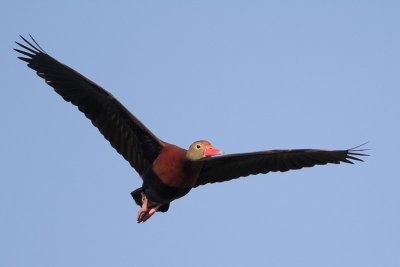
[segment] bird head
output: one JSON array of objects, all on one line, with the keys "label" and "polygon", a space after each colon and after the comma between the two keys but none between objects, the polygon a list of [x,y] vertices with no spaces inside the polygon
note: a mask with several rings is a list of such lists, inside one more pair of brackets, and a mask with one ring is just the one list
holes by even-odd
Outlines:
[{"label": "bird head", "polygon": [[222,154],[223,152],[220,150],[216,149],[212,146],[210,142],[202,140],[192,143],[191,145],[187,151],[186,156],[188,159],[193,160],[198,160],[207,157],[209,157]]}]

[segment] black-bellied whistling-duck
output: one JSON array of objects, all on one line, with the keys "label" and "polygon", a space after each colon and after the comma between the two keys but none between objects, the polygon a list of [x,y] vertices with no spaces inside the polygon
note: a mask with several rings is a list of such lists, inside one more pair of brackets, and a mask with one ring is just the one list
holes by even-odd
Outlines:
[{"label": "black-bellied whistling-duck", "polygon": [[156,211],[167,212],[170,202],[187,194],[192,188],[209,183],[222,182],[245,176],[278,171],[283,172],[294,169],[298,169],[331,163],[354,163],[350,160],[363,161],[356,156],[365,156],[362,149],[332,150],[306,149],[282,150],[273,150],[248,153],[235,154],[213,157],[223,152],[216,149],[207,141],[196,141],[186,150],[174,145],[162,141],[151,132],[115,98],[110,93],[69,67],[59,62],[47,54],[33,38],[31,42],[21,36],[25,44],[15,42],[25,50],[14,49],[26,57],[18,57],[24,61],[60,95],[67,101],[77,106],[80,111],[84,113],[118,152],[124,157],[143,179],[143,186],[131,193],[135,201],[141,208],[137,217],[139,223],[148,220]]}]

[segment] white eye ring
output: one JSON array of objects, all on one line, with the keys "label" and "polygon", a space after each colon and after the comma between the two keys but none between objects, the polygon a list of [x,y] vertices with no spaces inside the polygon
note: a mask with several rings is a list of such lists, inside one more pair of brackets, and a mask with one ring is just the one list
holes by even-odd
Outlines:
[{"label": "white eye ring", "polygon": [[200,149],[201,147],[200,143],[199,145],[198,143],[195,147],[196,149]]}]

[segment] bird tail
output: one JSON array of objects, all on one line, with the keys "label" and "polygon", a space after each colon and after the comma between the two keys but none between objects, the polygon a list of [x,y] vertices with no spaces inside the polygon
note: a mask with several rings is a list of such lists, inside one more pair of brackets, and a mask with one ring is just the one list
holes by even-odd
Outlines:
[{"label": "bird tail", "polygon": [[142,188],[139,188],[137,189],[132,192],[131,191],[131,196],[132,196],[137,205],[142,206],[142,192],[143,192]]},{"label": "bird tail", "polygon": [[[132,196],[136,204],[141,207],[142,205],[142,196],[143,188],[141,187],[131,192],[131,196]],[[168,211],[170,204],[171,203],[168,203],[163,205],[156,211],[162,212],[164,212]]]}]

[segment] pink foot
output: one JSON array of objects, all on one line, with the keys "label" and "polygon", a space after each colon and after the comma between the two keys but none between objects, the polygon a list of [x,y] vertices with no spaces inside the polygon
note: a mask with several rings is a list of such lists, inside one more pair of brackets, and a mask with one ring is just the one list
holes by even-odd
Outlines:
[{"label": "pink foot", "polygon": [[161,205],[162,204],[159,204],[149,209],[148,206],[149,202],[147,198],[143,193],[142,195],[142,206],[138,213],[137,219],[138,223],[142,223],[149,219],[158,209]]}]

